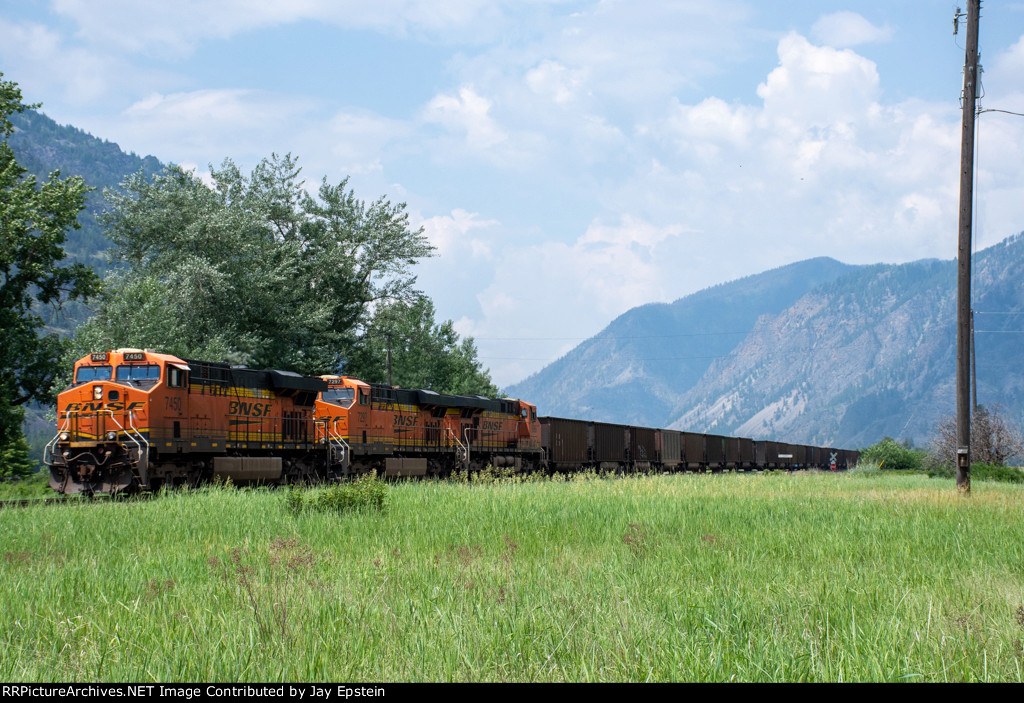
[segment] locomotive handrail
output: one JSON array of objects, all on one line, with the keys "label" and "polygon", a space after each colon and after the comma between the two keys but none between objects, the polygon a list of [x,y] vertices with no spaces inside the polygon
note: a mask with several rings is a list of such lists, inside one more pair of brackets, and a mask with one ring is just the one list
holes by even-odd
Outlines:
[{"label": "locomotive handrail", "polygon": [[44,446],[43,459],[43,463],[49,466],[52,464],[53,452],[59,440],[62,433],[66,432],[70,425],[71,415],[73,411],[66,411],[64,423],[58,430],[53,439]]},{"label": "locomotive handrail", "polygon": [[517,430],[498,429],[488,429],[486,431],[491,433],[492,437],[488,439],[482,438],[483,428],[467,426],[464,429],[464,434],[467,445],[472,447],[473,441],[470,437],[470,432],[475,432],[477,435],[476,443],[478,448],[494,450],[511,449],[513,442],[517,444],[518,436]]},{"label": "locomotive handrail", "polygon": [[342,419],[339,417],[334,417],[329,427],[325,419],[324,425],[326,433],[331,444],[332,448],[337,448],[340,444],[342,471],[347,470],[349,461],[350,451],[349,445],[337,430],[336,425]]},{"label": "locomotive handrail", "polygon": [[468,444],[464,446],[462,443],[450,427],[445,427],[448,434],[459,448],[459,453],[464,454],[464,459],[467,470],[470,462],[470,452]]},{"label": "locomotive handrail", "polygon": [[[143,446],[145,446],[145,460],[148,464],[149,442],[134,425],[133,412],[128,411],[129,428],[122,425],[115,416],[113,410],[103,409],[87,414],[97,419],[106,414],[130,442],[135,444],[140,461],[143,460]],[[43,462],[50,466],[53,458],[53,451],[62,433],[69,432],[69,439],[72,434],[77,435],[77,431],[71,431],[72,419],[77,420],[81,414],[77,411],[66,410],[65,415],[65,421],[55,436],[44,448]],[[97,426],[97,439],[102,438],[104,434],[104,428]],[[49,454],[49,461],[46,459]]]},{"label": "locomotive handrail", "polygon": [[[139,460],[143,462],[142,447],[143,443],[145,446],[145,465],[148,469],[150,443],[148,441],[134,425],[134,412],[129,410],[128,413],[128,419],[129,429],[125,431],[136,443],[139,453]],[[111,416],[113,420],[113,415],[111,410]]]},{"label": "locomotive handrail", "polygon": [[103,414],[107,414],[128,439],[136,445],[139,461],[143,461],[143,444],[145,444],[145,461],[148,466],[149,448],[149,442],[134,425],[133,418],[133,412],[129,410],[128,415],[129,428],[125,428],[117,419],[114,415],[112,410],[107,409],[97,412],[97,417]]}]

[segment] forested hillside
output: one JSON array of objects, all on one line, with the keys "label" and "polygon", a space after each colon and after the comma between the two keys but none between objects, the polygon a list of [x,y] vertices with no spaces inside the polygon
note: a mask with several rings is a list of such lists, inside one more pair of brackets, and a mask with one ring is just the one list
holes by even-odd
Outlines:
[{"label": "forested hillside", "polygon": [[97,219],[104,206],[103,193],[104,188],[116,188],[127,176],[141,171],[148,176],[161,170],[164,165],[153,156],[140,157],[132,153],[124,153],[116,143],[100,139],[72,126],[63,126],[37,110],[27,110],[9,117],[16,130],[7,141],[22,167],[41,181],[46,180],[52,171],[61,170],[62,176],[79,175],[94,189],[89,195],[86,210],[79,215],[80,229],[69,231],[65,248],[72,260],[89,264],[102,271],[107,269],[107,260],[103,253],[110,246]]}]

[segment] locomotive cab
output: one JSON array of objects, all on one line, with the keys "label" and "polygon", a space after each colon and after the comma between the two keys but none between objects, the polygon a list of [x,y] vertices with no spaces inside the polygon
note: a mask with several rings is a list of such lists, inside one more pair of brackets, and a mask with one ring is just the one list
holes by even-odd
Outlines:
[{"label": "locomotive cab", "polygon": [[[352,378],[341,376],[320,376],[327,383],[327,389],[320,392],[315,403],[315,416],[316,438],[319,443],[327,446],[329,453],[329,463],[343,475],[348,474],[352,459],[349,433],[353,424],[361,424],[365,426],[369,409],[369,387],[364,383]],[[350,422],[350,414],[357,416],[352,418],[353,423]]]},{"label": "locomotive cab", "polygon": [[154,394],[160,391],[167,407],[159,410],[184,417],[186,413],[188,364],[174,356],[135,349],[120,349],[90,354],[76,362],[71,385],[58,395],[58,433],[44,449],[44,461],[50,468],[50,487],[61,493],[114,493],[135,488],[145,479],[151,444],[150,425]]},{"label": "locomotive cab", "polygon": [[518,404],[520,420],[517,427],[520,447],[535,450],[541,449],[541,425],[537,415],[536,405],[519,400],[515,402]]}]

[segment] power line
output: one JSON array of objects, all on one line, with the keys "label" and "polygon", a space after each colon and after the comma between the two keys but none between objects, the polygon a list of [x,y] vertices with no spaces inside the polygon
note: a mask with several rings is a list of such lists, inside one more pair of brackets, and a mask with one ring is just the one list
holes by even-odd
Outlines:
[{"label": "power line", "polygon": [[[729,355],[718,355],[716,356],[705,356],[671,357],[639,358],[626,358],[625,361],[667,361],[690,360],[702,360],[724,358]],[[553,358],[533,358],[511,357],[477,356],[482,360],[502,360],[525,361],[555,361],[563,357]]]},{"label": "power line", "polygon": [[978,114],[982,114],[988,112],[997,112],[1011,115],[1024,117],[1024,113],[1019,113],[1006,110],[989,108],[989,109],[978,110]]},{"label": "power line", "polygon": [[605,340],[616,341],[663,338],[696,337],[734,335],[746,335],[751,332],[747,331],[725,332],[709,332],[687,333],[656,335],[636,335],[632,336],[604,335],[583,337],[482,337],[471,335],[475,341],[559,341],[588,340],[601,341]]}]

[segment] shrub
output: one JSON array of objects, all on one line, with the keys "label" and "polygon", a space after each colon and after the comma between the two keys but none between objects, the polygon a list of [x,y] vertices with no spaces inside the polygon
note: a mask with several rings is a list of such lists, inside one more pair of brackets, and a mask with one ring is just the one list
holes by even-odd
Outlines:
[{"label": "shrub", "polygon": [[862,451],[860,457],[860,463],[871,463],[879,467],[883,470],[922,470],[926,455],[924,451],[912,449],[898,443],[890,437],[885,437],[881,441]]},{"label": "shrub", "polygon": [[370,474],[351,481],[318,488],[311,488],[295,486],[290,488],[285,497],[285,508],[295,514],[308,510],[319,512],[342,512],[358,509],[384,510],[386,506],[388,489],[387,485],[374,474]]},{"label": "shrub", "polygon": [[1019,468],[996,464],[977,463],[972,465],[970,474],[973,479],[1020,483],[1024,482],[1024,475]]},{"label": "shrub", "polygon": [[956,471],[951,464],[931,461],[926,471],[929,478],[954,479],[956,475]]}]

